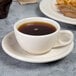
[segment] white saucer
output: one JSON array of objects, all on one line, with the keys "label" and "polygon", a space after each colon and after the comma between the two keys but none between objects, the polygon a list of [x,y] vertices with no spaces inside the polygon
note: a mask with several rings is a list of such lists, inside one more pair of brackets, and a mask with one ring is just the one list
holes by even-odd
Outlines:
[{"label": "white saucer", "polygon": [[2,47],[7,54],[12,57],[19,60],[33,63],[41,63],[52,62],[63,58],[69,54],[69,52],[70,54],[72,50],[74,45],[74,42],[73,42],[67,46],[63,47],[50,50],[51,51],[47,53],[42,55],[32,55],[28,53],[22,49],[21,48],[18,44],[15,37],[14,32],[12,32],[10,33],[4,37],[4,39],[2,41]]},{"label": "white saucer", "polygon": [[71,24],[76,25],[76,18],[73,18],[67,17],[62,14],[57,11],[59,11],[57,7],[56,6],[57,2],[56,4],[56,0],[49,0],[45,1],[47,0],[42,0],[40,3],[39,8],[40,6],[40,9],[42,12],[43,13],[47,16],[51,18],[62,22]]}]

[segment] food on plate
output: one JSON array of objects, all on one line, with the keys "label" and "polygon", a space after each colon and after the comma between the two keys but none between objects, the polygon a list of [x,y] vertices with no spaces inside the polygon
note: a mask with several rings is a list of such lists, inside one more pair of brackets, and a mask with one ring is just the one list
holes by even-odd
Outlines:
[{"label": "food on plate", "polygon": [[76,0],[56,0],[57,2],[57,6],[61,13],[68,17],[75,18],[76,18]]}]

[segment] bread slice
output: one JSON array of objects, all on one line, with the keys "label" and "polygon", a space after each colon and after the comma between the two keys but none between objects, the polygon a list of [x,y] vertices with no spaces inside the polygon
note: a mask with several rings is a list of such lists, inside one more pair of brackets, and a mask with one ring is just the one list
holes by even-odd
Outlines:
[{"label": "bread slice", "polygon": [[[68,4],[68,2],[65,2],[64,0],[57,0],[58,3],[57,3],[57,6],[59,10],[64,15],[68,17],[71,17],[71,18],[76,18],[76,7],[75,7],[75,3],[73,4],[73,2],[72,2]],[[66,1],[69,1],[69,0]],[[70,0],[71,1],[71,0]],[[75,1],[76,1],[76,0]],[[59,1],[60,1],[60,2]],[[72,4],[71,4],[72,3]]]},{"label": "bread slice", "polygon": [[34,3],[38,2],[38,0],[19,0],[17,1],[21,4],[25,4]]}]

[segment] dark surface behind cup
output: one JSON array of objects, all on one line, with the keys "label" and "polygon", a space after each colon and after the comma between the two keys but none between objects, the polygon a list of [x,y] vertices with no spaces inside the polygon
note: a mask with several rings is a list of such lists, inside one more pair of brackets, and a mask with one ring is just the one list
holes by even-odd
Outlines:
[{"label": "dark surface behind cup", "polygon": [[6,18],[8,14],[10,5],[12,2],[12,0],[0,0],[0,19]]}]

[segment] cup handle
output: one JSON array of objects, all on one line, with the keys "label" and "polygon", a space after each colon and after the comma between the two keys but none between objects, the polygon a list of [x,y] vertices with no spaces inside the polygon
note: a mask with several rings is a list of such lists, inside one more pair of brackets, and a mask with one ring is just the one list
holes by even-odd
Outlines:
[{"label": "cup handle", "polygon": [[58,36],[57,42],[55,44],[53,48],[57,48],[69,45],[71,42],[72,44],[72,42],[74,38],[74,36],[72,32],[68,30],[61,30]]}]

